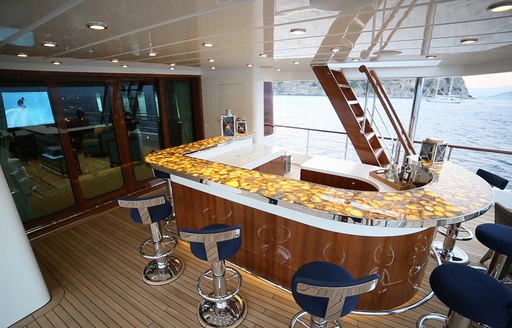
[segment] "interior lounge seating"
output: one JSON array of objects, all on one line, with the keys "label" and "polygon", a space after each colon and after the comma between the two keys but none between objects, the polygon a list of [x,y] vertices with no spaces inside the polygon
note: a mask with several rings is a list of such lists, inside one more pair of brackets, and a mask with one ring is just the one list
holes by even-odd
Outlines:
[{"label": "interior lounge seating", "polygon": [[[139,129],[134,130],[129,132],[128,137],[131,158],[131,162],[140,161],[143,159],[142,152],[142,140]],[[116,140],[113,138],[108,140],[107,141],[107,149],[110,160],[111,167],[117,166],[121,164],[118,148]]]},{"label": "interior lounge seating", "polygon": [[92,133],[85,134],[83,140],[82,145],[85,157],[89,155],[95,156],[104,156],[108,155],[108,140],[115,140],[115,136],[113,126],[97,126]]},{"label": "interior lounge seating", "polygon": [[[350,273],[343,268],[333,263],[327,262],[311,262],[303,265],[297,270],[292,279],[291,291],[296,303],[304,310],[295,315],[290,323],[290,327],[307,327],[316,328],[327,327],[329,321],[333,321],[338,327],[342,327],[339,318],[349,314],[356,307],[358,299],[357,295],[371,291],[376,287],[379,279],[378,275],[374,274],[358,279],[353,279]],[[311,317],[310,322],[304,321],[304,318],[308,313]]]}]

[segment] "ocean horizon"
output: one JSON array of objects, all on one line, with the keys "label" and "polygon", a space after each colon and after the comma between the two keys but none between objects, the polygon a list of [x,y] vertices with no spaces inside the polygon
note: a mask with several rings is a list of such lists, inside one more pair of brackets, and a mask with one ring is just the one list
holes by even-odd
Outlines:
[{"label": "ocean horizon", "polygon": [[[421,141],[429,137],[440,139],[452,145],[512,151],[512,103],[506,99],[480,99],[464,99],[459,103],[441,103],[422,100],[418,117],[414,140]],[[343,132],[344,129],[327,96],[291,95],[274,95],[274,124],[304,128]],[[302,130],[277,127],[276,132],[276,139],[279,145],[291,152],[330,157],[360,161],[352,146],[348,148],[345,156],[345,147],[346,137],[331,133],[309,132]],[[453,149],[449,160],[475,172],[479,168],[492,172],[512,181],[512,155],[457,149]],[[409,129],[412,104],[412,98],[392,98],[391,101],[406,129]],[[391,135],[381,126],[380,135]],[[415,144],[415,148],[418,153],[421,144]],[[359,99],[363,107],[365,99]],[[512,190],[512,182],[506,188]],[[309,137],[309,147],[305,146]],[[373,107],[371,103],[367,107]]]}]

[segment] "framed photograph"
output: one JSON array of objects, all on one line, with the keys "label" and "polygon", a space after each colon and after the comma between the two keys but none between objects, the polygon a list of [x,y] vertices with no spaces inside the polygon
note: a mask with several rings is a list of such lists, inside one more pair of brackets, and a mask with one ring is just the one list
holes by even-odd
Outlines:
[{"label": "framed photograph", "polygon": [[221,116],[221,135],[224,137],[228,137],[235,136],[235,116],[232,116],[225,115]]},{"label": "framed photograph", "polygon": [[238,135],[242,135],[247,133],[247,123],[245,119],[237,119],[236,122],[236,134]]}]

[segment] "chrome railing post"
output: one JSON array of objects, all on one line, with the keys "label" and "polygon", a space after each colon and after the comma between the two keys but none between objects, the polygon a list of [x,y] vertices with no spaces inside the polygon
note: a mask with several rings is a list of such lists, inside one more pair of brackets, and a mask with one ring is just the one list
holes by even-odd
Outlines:
[{"label": "chrome railing post", "polygon": [[307,132],[307,136],[306,151],[306,155],[310,154],[309,153],[309,145],[310,135],[310,131],[308,128]]}]

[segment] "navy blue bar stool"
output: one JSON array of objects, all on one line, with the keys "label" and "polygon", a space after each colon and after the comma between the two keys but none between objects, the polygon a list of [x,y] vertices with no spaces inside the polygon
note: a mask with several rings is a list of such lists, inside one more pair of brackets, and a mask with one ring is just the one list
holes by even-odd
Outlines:
[{"label": "navy blue bar stool", "polygon": [[150,225],[151,237],[143,242],[139,249],[139,254],[150,261],[144,269],[142,276],[145,282],[152,285],[159,285],[171,282],[180,276],[184,268],[183,262],[179,259],[171,255],[177,245],[176,238],[161,234],[160,222],[169,216],[172,212],[172,207],[164,195],[160,195],[141,198],[118,198],[118,205],[130,209],[130,215],[135,223]]},{"label": "navy blue bar stool", "polygon": [[477,239],[484,245],[490,248],[494,253],[490,264],[487,273],[497,279],[503,279],[508,268],[505,264],[507,260],[507,257],[512,256],[512,226],[493,223],[485,223],[478,226],[475,231]]},{"label": "navy blue bar stool", "polygon": [[[231,226],[223,224],[213,224],[204,227],[198,230],[180,228],[179,233],[182,239],[190,242],[190,246],[192,254],[202,260],[210,263],[212,268],[201,274],[197,282],[197,289],[202,299],[199,305],[198,312],[198,318],[203,327],[236,327],[242,322],[247,313],[247,308],[246,301],[238,293],[241,287],[242,281],[242,277],[240,273],[233,268],[225,266],[225,260],[235,255],[241,246],[241,230],[240,226]],[[213,282],[213,289],[203,284],[204,279]],[[232,289],[229,289],[227,282],[233,280],[235,285]],[[225,274],[228,272],[229,276]]]},{"label": "navy blue bar stool", "polygon": [[[303,310],[295,315],[290,323],[290,327],[295,327],[296,324],[313,328],[327,327],[328,321],[333,321],[340,327],[339,318],[349,314],[356,306],[358,299],[357,295],[373,290],[376,286],[379,278],[378,275],[374,274],[358,279],[353,279],[350,273],[343,268],[335,264],[328,262],[311,262],[303,265],[297,270],[292,279],[291,291],[296,302]],[[309,314],[311,318],[308,324],[304,319],[304,316]]]},{"label": "navy blue bar stool", "polygon": [[153,176],[157,178],[159,178],[165,181],[167,185],[168,198],[170,202],[172,207],[172,211],[170,215],[165,219],[164,220],[164,225],[165,229],[169,232],[173,232],[169,225],[175,225],[175,217],[174,206],[172,188],[171,181],[171,177],[169,173],[152,168]]},{"label": "navy blue bar stool", "polygon": [[430,320],[443,321],[444,327],[453,328],[469,328],[472,322],[483,324],[496,328],[503,327],[501,328],[511,327],[512,323],[512,292],[497,280],[485,273],[472,267],[454,263],[447,263],[439,266],[434,269],[430,277],[430,285],[435,295],[450,309],[447,315],[436,313],[427,314],[419,318],[417,325],[418,328],[424,327],[425,323]]},{"label": "navy blue bar stool", "polygon": [[[497,202],[494,205],[494,223],[501,224],[509,226],[512,226],[512,209],[509,209]],[[480,260],[480,264],[485,262],[491,258],[494,252],[492,249],[489,249]],[[507,259],[508,265],[509,267],[512,258]]]}]

